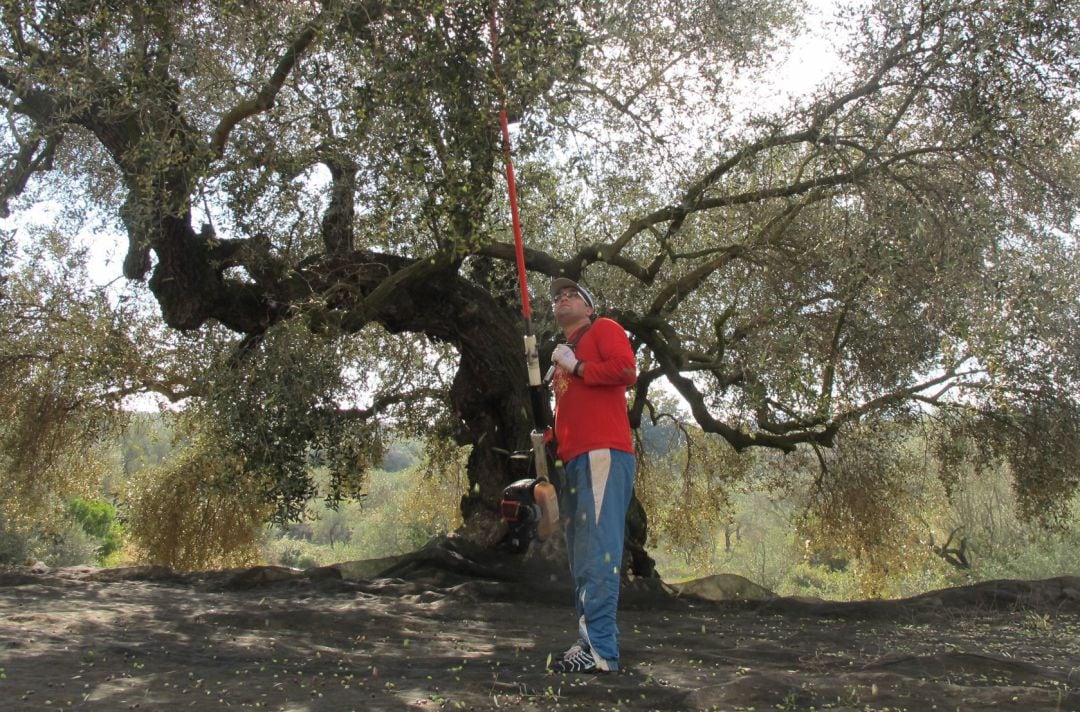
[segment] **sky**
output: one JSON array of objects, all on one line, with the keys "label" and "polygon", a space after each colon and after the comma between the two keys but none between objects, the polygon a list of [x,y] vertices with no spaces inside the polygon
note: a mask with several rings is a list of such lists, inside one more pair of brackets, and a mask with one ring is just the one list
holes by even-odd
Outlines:
[{"label": "sky", "polygon": [[815,87],[829,74],[839,69],[839,59],[835,48],[841,38],[830,24],[835,19],[840,3],[836,0],[806,0],[809,11],[804,18],[805,32],[792,43],[787,52],[780,55],[775,65],[767,72],[764,82],[746,86],[743,100],[747,109],[784,103],[788,99]]}]

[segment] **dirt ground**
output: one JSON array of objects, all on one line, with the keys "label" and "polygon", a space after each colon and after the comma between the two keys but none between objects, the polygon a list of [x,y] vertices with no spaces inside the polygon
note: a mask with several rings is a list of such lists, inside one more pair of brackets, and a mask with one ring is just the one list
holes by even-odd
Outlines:
[{"label": "dirt ground", "polygon": [[[548,654],[565,648],[574,639],[570,592],[557,574],[518,560],[482,560],[463,545],[445,542],[407,560],[357,563],[300,571],[270,567],[183,575],[163,568],[75,569],[20,568],[0,570],[0,710],[246,708],[296,711],[434,709],[821,710],[1080,710],[1080,576],[1034,581],[1002,581],[940,591],[903,601],[842,603],[776,598],[731,586],[734,576],[696,583],[697,596],[653,581],[635,580],[624,589],[620,620],[624,671],[614,676],[558,676],[545,671]],[[706,600],[736,594],[760,600]]]}]

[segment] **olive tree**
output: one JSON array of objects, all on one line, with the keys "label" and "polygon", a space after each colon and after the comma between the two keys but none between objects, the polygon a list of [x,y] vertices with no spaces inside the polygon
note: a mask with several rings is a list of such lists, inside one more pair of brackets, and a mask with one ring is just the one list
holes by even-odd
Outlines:
[{"label": "olive tree", "polygon": [[[388,424],[434,429],[472,446],[462,510],[468,524],[494,521],[500,490],[515,474],[506,453],[525,447],[532,420],[526,391],[497,114],[504,107],[515,121],[530,280],[542,307],[546,280],[560,274],[586,282],[630,334],[642,369],[630,402],[632,424],[649,414],[651,390],[665,380],[683,397],[697,426],[739,448],[828,450],[855,423],[931,412],[991,436],[1014,463],[1019,490],[1033,510],[1045,511],[1079,483],[1066,463],[1077,446],[1076,112],[1078,7],[1071,1],[974,2],[878,0],[845,14],[851,38],[843,73],[785,107],[740,116],[731,102],[737,82],[752,76],[799,14],[788,3],[686,0],[465,2],[372,0],[257,2],[4,1],[0,65],[5,169],[0,196],[5,214],[59,189],[114,217],[128,239],[123,275],[146,284],[168,327],[233,345],[189,372],[183,388],[233,448],[248,451],[243,467],[286,513],[312,494],[301,463],[312,451],[336,465],[344,497]],[[549,322],[537,319],[541,336],[556,333]]]}]

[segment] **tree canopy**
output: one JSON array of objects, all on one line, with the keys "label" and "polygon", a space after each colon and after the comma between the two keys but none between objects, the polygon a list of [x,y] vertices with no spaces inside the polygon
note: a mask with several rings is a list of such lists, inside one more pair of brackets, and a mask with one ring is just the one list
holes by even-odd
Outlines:
[{"label": "tree canopy", "polygon": [[[1006,459],[1027,513],[1053,519],[1080,481],[1072,464],[1080,453],[1077,224],[1078,8],[1076,1],[875,0],[844,12],[844,71],[784,106],[741,109],[732,100],[801,19],[796,6],[771,0],[482,1],[372,0],[130,2],[126,0],[4,1],[0,43],[1,151],[0,211],[7,216],[51,198],[65,204],[57,230],[70,233],[90,214],[127,234],[123,274],[151,292],[166,326],[184,334],[184,358],[169,359],[171,335],[145,343],[137,384],[186,401],[213,443],[244,456],[228,462],[286,516],[313,493],[304,468],[312,454],[334,465],[335,496],[348,496],[389,427],[443,433],[471,446],[465,518],[493,518],[501,488],[514,474],[504,453],[527,447],[530,426],[497,116],[503,106],[513,115],[530,283],[541,306],[547,278],[562,275],[583,281],[630,334],[642,371],[631,398],[632,423],[657,415],[651,396],[665,380],[683,398],[697,426],[739,449],[817,450],[822,467],[848,428],[931,414],[952,428],[940,446],[957,457]],[[541,335],[554,336],[554,325],[539,317]]]}]

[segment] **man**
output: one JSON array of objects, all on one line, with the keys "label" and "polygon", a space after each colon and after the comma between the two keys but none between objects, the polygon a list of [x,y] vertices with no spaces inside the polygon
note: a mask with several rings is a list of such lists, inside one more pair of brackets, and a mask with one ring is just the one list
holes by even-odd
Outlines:
[{"label": "man", "polygon": [[618,633],[616,621],[626,513],[632,496],[635,473],[633,447],[627,412],[626,389],[637,380],[634,354],[624,329],[610,318],[594,319],[594,302],[589,292],[568,278],[556,278],[550,286],[555,318],[568,343],[557,345],[551,358],[556,367],[552,384],[556,399],[555,428],[559,458],[564,463],[566,479],[560,505],[566,524],[566,540],[575,590],[579,641],[551,661],[551,670],[563,673],[618,671],[619,658]]}]

